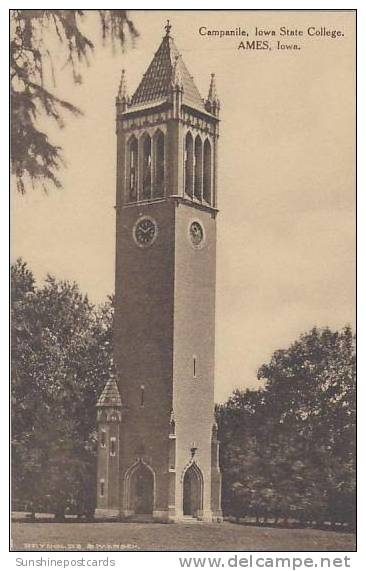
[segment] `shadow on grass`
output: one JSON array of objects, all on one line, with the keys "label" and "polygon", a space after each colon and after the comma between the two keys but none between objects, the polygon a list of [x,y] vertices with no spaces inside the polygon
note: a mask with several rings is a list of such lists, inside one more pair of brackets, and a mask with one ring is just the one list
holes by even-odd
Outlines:
[{"label": "shadow on grass", "polygon": [[[34,518],[30,514],[20,515],[12,514],[12,522],[16,523],[37,524],[96,524],[108,524],[112,523],[127,524],[163,524],[170,525],[175,522],[170,521],[155,519],[151,517],[142,517],[137,519],[132,517],[126,518],[100,518],[96,519],[92,517],[65,516],[63,519],[50,516],[43,516],[40,514]],[[312,529],[317,530],[338,532],[351,534],[355,533],[355,528],[348,524],[334,523],[326,522],[322,525],[315,522],[300,523],[296,521],[282,522],[265,521],[259,522],[242,518],[229,517],[224,518],[225,522],[245,527],[264,528],[290,530]]]},{"label": "shadow on grass", "polygon": [[41,523],[42,524],[46,523],[53,524],[101,524],[120,523],[127,524],[131,523],[154,524],[170,524],[174,522],[156,519],[149,517],[136,519],[132,518],[98,518],[88,517],[66,516],[62,518],[51,516],[44,516],[40,515],[33,517],[29,514],[23,515],[21,516],[12,514],[11,521],[15,523],[37,524]]},{"label": "shadow on grass", "polygon": [[304,523],[296,521],[281,522],[267,521],[257,522],[259,521],[251,521],[244,518],[237,518],[228,516],[230,517],[224,517],[224,521],[226,521],[238,525],[252,527],[278,529],[316,529],[326,531],[335,531],[352,534],[355,533],[355,527],[349,524],[336,523],[326,522],[321,524],[314,522],[306,522]]}]

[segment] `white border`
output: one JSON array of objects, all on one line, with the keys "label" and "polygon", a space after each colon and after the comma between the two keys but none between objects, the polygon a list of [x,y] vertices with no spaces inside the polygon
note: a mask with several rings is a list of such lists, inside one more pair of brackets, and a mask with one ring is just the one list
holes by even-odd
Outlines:
[{"label": "white border", "polygon": [[[359,443],[362,439],[365,422],[362,406],[366,401],[366,351],[361,350],[365,341],[366,309],[365,301],[366,279],[364,248],[366,243],[365,164],[365,110],[366,100],[365,77],[366,64],[365,60],[366,48],[366,8],[364,0],[355,0],[348,6],[346,1],[332,0],[300,2],[296,0],[283,0],[276,5],[273,1],[263,1],[249,2],[245,0],[233,2],[230,7],[221,2],[204,0],[199,3],[199,9],[291,9],[321,9],[325,10],[358,9],[358,99],[359,103],[358,116],[358,153],[361,158],[358,169],[358,257],[358,323],[359,345],[358,424]],[[151,565],[158,564],[161,571],[180,569],[178,559],[179,553],[160,552],[140,553],[46,553],[8,553],[8,502],[4,492],[0,497],[0,509],[2,514],[1,529],[1,549],[4,567],[11,569],[16,568],[16,559],[21,556],[35,559],[51,556],[56,559],[66,561],[87,556],[94,559],[105,560],[107,556],[126,568],[149,569]],[[14,2],[3,0],[0,9],[0,35],[2,46],[0,57],[3,85],[0,91],[2,122],[2,136],[5,140],[2,149],[8,148],[9,102],[9,94],[5,82],[8,75],[8,9],[13,8],[30,8],[29,2],[21,0]],[[365,473],[365,457],[364,448],[360,444],[358,452],[358,507],[359,513],[358,546],[359,552],[350,554],[352,571],[364,569],[366,552],[365,543],[361,538],[366,537],[364,518],[365,494],[362,477]],[[1,282],[1,339],[2,357],[1,361],[3,382],[7,387],[9,346],[8,321],[8,280],[3,278]],[[8,214],[9,208],[9,199],[4,184],[0,196],[0,254],[3,268],[8,268],[9,226]],[[1,417],[3,438],[1,439],[4,449],[2,458],[8,458],[7,430],[8,426],[8,393],[6,388],[2,400],[6,407]],[[171,2],[161,1],[157,7],[152,3],[134,0],[133,9],[171,9]],[[93,0],[79,0],[77,7],[87,9],[100,8],[100,3]],[[178,0],[174,6],[181,9],[197,9],[197,1],[187,0],[183,2]],[[9,154],[1,152],[2,173],[9,170]],[[31,8],[59,8],[59,3],[49,0]],[[8,488],[8,473],[4,469],[1,473],[2,491]],[[75,9],[75,2],[64,0],[63,8]],[[110,8],[121,9],[121,3],[114,0],[110,0]],[[333,552],[328,554],[330,557],[345,556],[344,552],[339,553]],[[318,560],[326,553],[311,554]],[[200,554],[184,552],[183,556],[197,556]],[[222,552],[212,553],[208,556],[223,556]],[[302,551],[299,555],[304,558],[310,553]],[[267,557],[277,553],[266,552]],[[247,551],[244,556],[250,555]]]}]

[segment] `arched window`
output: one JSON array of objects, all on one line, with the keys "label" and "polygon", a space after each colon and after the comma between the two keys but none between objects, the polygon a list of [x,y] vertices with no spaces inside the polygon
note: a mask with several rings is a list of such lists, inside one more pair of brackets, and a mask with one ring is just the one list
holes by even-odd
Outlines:
[{"label": "arched window", "polygon": [[154,197],[160,197],[164,196],[164,190],[165,168],[165,159],[164,152],[165,154],[164,136],[161,131],[157,131],[154,137]]},{"label": "arched window", "polygon": [[175,435],[176,424],[175,421],[174,412],[172,409],[170,419],[170,429],[169,434],[171,435]]},{"label": "arched window", "polygon": [[105,430],[101,430],[100,435],[100,446],[103,448],[107,447],[106,446],[106,432]]},{"label": "arched window", "polygon": [[145,135],[143,140],[142,157],[142,199],[150,199],[151,197],[152,180],[151,171],[151,139],[149,135]]},{"label": "arched window", "polygon": [[193,161],[194,163],[193,154],[193,139],[191,133],[187,133],[185,140],[184,175],[185,173],[185,193],[192,197],[193,195]]},{"label": "arched window", "polygon": [[110,440],[110,456],[115,456],[116,454],[116,437],[111,437]]},{"label": "arched window", "polygon": [[196,199],[202,200],[202,143],[201,139],[198,134],[195,140],[195,151],[194,155],[195,159],[194,180],[194,195]]},{"label": "arched window", "polygon": [[210,143],[208,139],[206,139],[204,144],[203,161],[203,198],[207,203],[211,204],[211,182],[212,178],[211,173],[212,164],[211,153],[211,147]]},{"label": "arched window", "polygon": [[197,358],[194,354],[193,359],[193,378],[196,379],[197,377]]},{"label": "arched window", "polygon": [[137,201],[137,183],[138,161],[138,142],[135,136],[132,136],[129,142],[128,165],[128,201]]}]

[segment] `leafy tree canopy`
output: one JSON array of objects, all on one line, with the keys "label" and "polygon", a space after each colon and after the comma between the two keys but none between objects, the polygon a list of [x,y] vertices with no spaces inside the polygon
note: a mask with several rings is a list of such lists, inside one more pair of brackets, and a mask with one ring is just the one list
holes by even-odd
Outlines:
[{"label": "leafy tree canopy", "polygon": [[[12,361],[12,438],[13,492],[18,501],[32,502],[40,507],[61,513],[67,500],[76,502],[80,493],[88,493],[90,504],[95,486],[94,476],[95,448],[96,401],[113,369],[111,353],[113,304],[111,299],[99,307],[95,307],[80,291],[76,284],[57,280],[49,275],[42,287],[37,287],[31,271],[23,260],[18,260],[11,268],[12,305],[11,309]],[[45,505],[46,498],[50,498],[49,506]]]},{"label": "leafy tree canopy", "polygon": [[216,408],[221,444],[221,465],[223,472],[223,503],[227,512],[240,517],[250,515],[258,519],[272,517],[277,521],[279,517],[312,522],[336,521],[353,525],[355,513],[355,340],[350,327],[345,327],[341,332],[315,328],[303,335],[288,348],[276,351],[269,362],[260,367],[257,376],[265,381],[264,387],[257,390],[235,391],[226,403]]}]

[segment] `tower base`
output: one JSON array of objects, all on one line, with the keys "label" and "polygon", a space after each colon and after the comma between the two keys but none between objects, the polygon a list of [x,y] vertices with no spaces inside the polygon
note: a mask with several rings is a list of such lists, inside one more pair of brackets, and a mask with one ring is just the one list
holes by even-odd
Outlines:
[{"label": "tower base", "polygon": [[222,523],[223,521],[223,517],[222,510],[212,511],[212,522],[217,523]]},{"label": "tower base", "polygon": [[148,522],[177,523],[219,523],[223,522],[223,518],[222,511],[220,510],[213,512],[211,511],[199,513],[197,517],[183,515],[183,513],[177,514],[172,512],[172,510],[155,510],[151,516],[146,516],[146,519],[143,515],[135,514],[129,510],[120,511],[119,509],[113,508],[96,508],[94,514],[94,519],[99,520],[125,520],[148,523]]},{"label": "tower base", "polygon": [[96,508],[94,514],[94,518],[97,519],[110,519],[119,520],[120,518],[120,511],[119,509],[105,508]]}]

